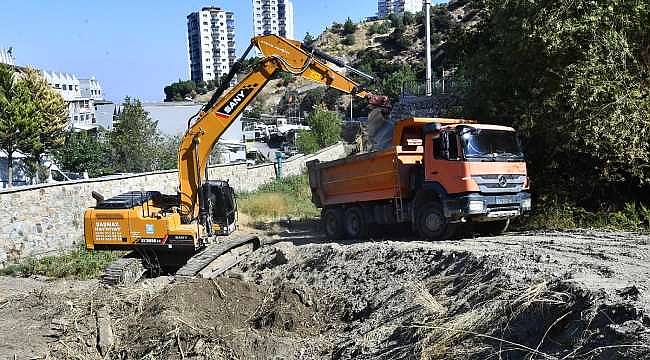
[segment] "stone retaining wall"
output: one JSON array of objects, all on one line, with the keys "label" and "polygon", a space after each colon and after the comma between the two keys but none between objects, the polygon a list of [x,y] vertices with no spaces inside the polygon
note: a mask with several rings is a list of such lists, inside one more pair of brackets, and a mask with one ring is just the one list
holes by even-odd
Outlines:
[{"label": "stone retaining wall", "polygon": [[[168,194],[176,194],[178,183],[178,171],[173,170],[149,173],[109,177],[0,190],[0,267],[24,257],[39,256],[73,247],[83,241],[83,213],[86,208],[93,206],[95,202],[91,195],[92,191],[96,191],[108,198],[129,191],[158,191]],[[243,163],[239,164],[214,166],[209,168],[209,178],[214,179],[229,180],[231,185],[239,192],[253,190],[275,178],[276,172],[274,163],[250,167]],[[315,159],[325,161],[337,159],[346,155],[345,145],[338,144],[311,155],[298,155],[286,160],[283,167],[283,176],[300,174],[304,171],[306,162]]]}]

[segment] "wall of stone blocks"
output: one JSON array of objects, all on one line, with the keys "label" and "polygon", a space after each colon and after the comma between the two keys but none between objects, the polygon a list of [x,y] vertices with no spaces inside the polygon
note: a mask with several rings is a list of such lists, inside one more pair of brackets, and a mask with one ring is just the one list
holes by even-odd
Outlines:
[{"label": "wall of stone blocks", "polygon": [[[25,257],[45,255],[73,247],[83,241],[83,211],[96,203],[91,196],[92,191],[97,191],[107,198],[129,191],[159,191],[166,194],[175,194],[178,186],[178,171],[172,170],[149,173],[127,175],[14,188],[0,190],[0,267]],[[208,173],[211,179],[227,180],[239,192],[252,191],[276,177],[275,164],[252,166],[241,164],[221,165],[210,167]],[[343,157],[347,154],[343,144],[337,144],[311,155],[298,155],[286,160],[283,167],[283,176],[296,175],[304,171],[306,162],[315,159],[326,161]]]}]

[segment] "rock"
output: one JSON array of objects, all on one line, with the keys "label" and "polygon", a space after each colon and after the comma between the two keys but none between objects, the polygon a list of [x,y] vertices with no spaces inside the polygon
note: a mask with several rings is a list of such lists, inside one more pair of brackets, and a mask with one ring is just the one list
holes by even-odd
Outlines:
[{"label": "rock", "polygon": [[97,348],[101,356],[105,356],[112,348],[114,344],[114,334],[112,328],[112,321],[108,312],[105,308],[103,308],[98,310],[96,314],[97,332]]}]

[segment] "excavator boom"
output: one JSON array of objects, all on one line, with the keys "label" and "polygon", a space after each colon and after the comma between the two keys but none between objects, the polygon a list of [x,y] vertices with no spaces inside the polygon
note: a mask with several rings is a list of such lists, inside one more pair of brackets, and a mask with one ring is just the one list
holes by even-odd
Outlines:
[{"label": "excavator boom", "polygon": [[[353,95],[363,98],[369,97],[369,93],[360,89],[359,84],[334,69],[318,57],[317,53],[323,57],[323,52],[309,51],[298,42],[286,39],[276,35],[266,35],[253,38],[249,47],[242,58],[235,65],[229,75],[200,113],[197,120],[189,128],[182,139],[178,157],[179,172],[181,213],[195,220],[206,208],[201,206],[201,188],[209,156],[215,144],[221,136],[250,103],[274,75],[280,71],[303,77]],[[259,49],[263,57],[253,70],[223,96],[221,95],[239,69],[241,62],[253,47]],[[326,59],[337,61],[332,56]]]}]

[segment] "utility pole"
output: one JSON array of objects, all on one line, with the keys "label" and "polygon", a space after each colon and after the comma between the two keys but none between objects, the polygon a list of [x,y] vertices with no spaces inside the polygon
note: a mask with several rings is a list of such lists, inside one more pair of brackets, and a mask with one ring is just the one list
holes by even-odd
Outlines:
[{"label": "utility pole", "polygon": [[432,72],[431,49],[431,23],[430,14],[431,0],[425,0],[424,3],[425,9],[424,13],[426,18],[425,20],[426,28],[426,96],[432,96]]}]

